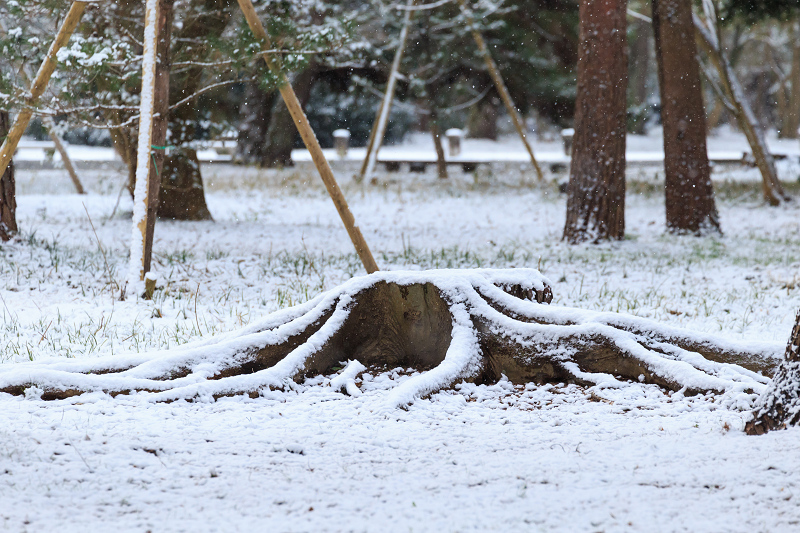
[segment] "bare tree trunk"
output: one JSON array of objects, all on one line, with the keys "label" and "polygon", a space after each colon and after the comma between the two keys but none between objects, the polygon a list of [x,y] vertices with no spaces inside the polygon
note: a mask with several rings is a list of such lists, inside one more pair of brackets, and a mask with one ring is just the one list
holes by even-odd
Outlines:
[{"label": "bare tree trunk", "polygon": [[792,48],[792,64],[789,76],[790,80],[790,84],[786,104],[786,111],[783,115],[782,126],[779,133],[779,137],[784,138],[797,139],[800,135],[797,130],[800,129],[800,24],[795,24],[793,29]]},{"label": "bare tree trunk", "polygon": [[497,123],[499,115],[500,101],[495,97],[490,97],[482,100],[471,108],[468,119],[467,130],[467,138],[479,138],[497,140],[498,136],[498,130]]},{"label": "bare tree trunk", "polygon": [[[11,158],[6,169],[0,178],[0,241],[9,241],[18,230],[15,214],[16,210],[15,189],[15,172],[13,160]],[[0,144],[5,141],[11,127],[10,117],[8,111],[0,110]]]},{"label": "bare tree trunk", "polygon": [[[291,154],[297,134],[293,119],[284,101],[277,97],[271,113],[266,139],[265,153],[261,160],[262,167],[289,167],[293,166]],[[316,68],[311,66],[291,77],[291,83],[303,108],[307,105],[316,76]]]},{"label": "bare tree trunk", "polygon": [[800,424],[800,311],[796,317],[796,321],[787,344],[784,359],[775,374],[767,389],[761,396],[753,413],[753,420],[746,424],[745,431],[751,435],[759,435],[775,429],[782,429],[788,426]]},{"label": "bare tree trunk", "polygon": [[706,144],[706,129],[696,45],[691,0],[653,0],[653,21],[661,96],[664,134],[667,227],[670,232],[699,234],[708,230],[719,231],[719,219],[715,204]]},{"label": "bare tree trunk", "polygon": [[244,100],[239,110],[240,121],[236,155],[236,162],[244,164],[259,164],[266,157],[267,135],[272,113],[277,97],[277,92],[268,92],[261,88],[257,80],[246,83]]},{"label": "bare tree trunk", "polygon": [[587,0],[580,3],[579,54],[577,76],[577,94],[571,168],[568,188],[567,211],[564,239],[571,243],[624,238],[626,115],[626,103],[628,55],[626,40],[626,0]]},{"label": "bare tree trunk", "polygon": [[432,135],[437,156],[437,170],[438,178],[443,179],[447,179],[448,177],[447,166],[444,149],[442,144],[441,135],[441,130],[438,121],[437,113],[433,110],[430,115],[429,124],[430,130]]},{"label": "bare tree trunk", "polygon": [[648,116],[648,86],[651,64],[651,49],[652,31],[650,23],[637,19],[634,23],[635,31],[630,45],[629,70],[629,102],[633,109],[633,116],[629,116],[628,131],[637,134],[644,134]]}]

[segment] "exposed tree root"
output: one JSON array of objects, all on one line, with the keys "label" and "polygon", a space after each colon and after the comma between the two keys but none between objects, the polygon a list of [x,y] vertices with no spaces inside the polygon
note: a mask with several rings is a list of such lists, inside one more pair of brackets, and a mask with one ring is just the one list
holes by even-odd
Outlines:
[{"label": "exposed tree root", "polygon": [[792,332],[788,341],[784,357],[768,387],[758,400],[753,413],[753,419],[745,425],[745,431],[751,435],[760,435],[772,430],[800,425],[800,312],[798,312]]},{"label": "exposed tree root", "polygon": [[355,375],[369,366],[411,367],[423,371],[394,389],[388,397],[390,406],[402,406],[461,381],[494,382],[504,375],[514,383],[561,381],[588,385],[619,386],[622,380],[645,382],[688,393],[744,391],[762,393],[776,357],[775,345],[736,344],[626,315],[593,312],[547,305],[553,299],[549,281],[533,269],[505,270],[451,270],[416,272],[381,272],[354,279],[301,305],[272,314],[245,329],[169,351],[89,360],[23,363],[0,368],[0,392],[39,395],[44,399],[59,399],[97,390],[111,395],[135,393],[153,401],[213,398],[244,393],[256,397],[261,391],[289,386],[306,377],[331,373],[345,361],[352,361],[332,386],[356,395]]}]

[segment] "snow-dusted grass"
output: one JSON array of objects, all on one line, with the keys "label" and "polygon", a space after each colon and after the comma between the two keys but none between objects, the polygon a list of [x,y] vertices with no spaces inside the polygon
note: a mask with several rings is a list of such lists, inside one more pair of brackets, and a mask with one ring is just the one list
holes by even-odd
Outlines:
[{"label": "snow-dusted grass", "polygon": [[[52,403],[0,397],[0,528],[38,530],[78,523],[134,530],[247,530],[269,523],[276,530],[477,530],[790,531],[800,526],[796,496],[798,429],[750,439],[740,432],[748,412],[724,409],[709,398],[685,398],[637,384],[618,390],[551,387],[515,390],[507,384],[443,392],[396,413],[371,412],[391,387],[407,378],[404,371],[365,376],[359,398],[346,397],[326,386],[331,376],[259,400],[229,399],[215,403],[152,405],[95,397]],[[159,281],[153,302],[128,294],[119,301],[129,251],[131,203],[124,195],[116,216],[110,219],[123,175],[98,171],[81,173],[90,195],[52,195],[70,184],[58,171],[20,172],[19,240],[0,246],[0,361],[5,364],[56,357],[84,357],[171,347],[246,325],[272,311],[301,303],[363,271],[314,171],[303,165],[280,172],[217,166],[204,168],[213,223],[158,222],[154,262]],[[348,180],[353,170],[341,167],[338,173],[354,214],[382,269],[535,267],[554,281],[555,304],[640,315],[669,324],[746,340],[785,341],[800,303],[800,210],[798,202],[772,209],[761,204],[752,170],[717,168],[715,176],[724,235],[699,238],[666,235],[658,170],[630,169],[626,241],[573,247],[560,242],[565,200],[554,183],[534,184],[523,167],[482,168],[476,176],[453,169],[449,183],[439,183],[433,175],[381,174],[378,185],[357,186]],[[785,161],[781,176],[794,180],[798,164]]]}]

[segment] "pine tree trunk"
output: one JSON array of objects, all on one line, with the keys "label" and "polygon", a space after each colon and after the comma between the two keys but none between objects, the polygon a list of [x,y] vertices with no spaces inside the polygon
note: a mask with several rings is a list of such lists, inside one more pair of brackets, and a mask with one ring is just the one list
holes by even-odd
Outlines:
[{"label": "pine tree trunk", "polygon": [[767,389],[759,399],[753,414],[753,420],[746,424],[745,431],[751,435],[759,435],[771,430],[800,425],[800,312],[798,312],[794,326],[787,344],[784,360],[779,367]]},{"label": "pine tree trunk", "polygon": [[783,121],[779,136],[781,138],[797,139],[800,135],[797,130],[800,129],[800,27],[795,26],[792,47],[792,65],[789,76],[790,80],[790,85],[786,105],[787,111],[783,116]]},{"label": "pine tree trunk", "polygon": [[467,138],[480,138],[484,139],[497,140],[498,136],[498,129],[497,125],[501,103],[495,95],[484,99],[471,108],[468,120],[467,129]]},{"label": "pine tree trunk", "polygon": [[238,133],[238,138],[236,156],[236,162],[244,164],[252,164],[259,163],[266,157],[267,135],[273,107],[278,96],[277,92],[268,92],[261,88],[257,80],[246,83],[244,99],[239,110],[240,123]]},{"label": "pine tree trunk", "polygon": [[437,155],[437,174],[440,179],[448,179],[447,164],[442,139],[441,129],[438,122],[438,117],[436,112],[434,109],[431,113],[429,121],[429,127],[434,143],[435,150]]},{"label": "pine tree trunk", "polygon": [[588,0],[580,3],[580,28],[575,127],[567,204],[567,215],[564,237],[568,242],[575,243],[588,240],[596,241],[624,238],[626,114],[626,101],[628,54],[626,42],[626,0]]},{"label": "pine tree trunk", "polygon": [[667,227],[670,232],[699,234],[708,230],[719,231],[719,220],[715,204],[706,144],[706,127],[701,88],[691,1],[687,0],[653,0],[653,21],[661,96],[664,135]]},{"label": "pine tree trunk", "polygon": [[[284,99],[277,98],[271,112],[270,121],[267,133],[265,153],[260,161],[263,167],[288,167],[292,166],[291,152],[298,134],[292,118],[283,100]],[[316,76],[316,69],[312,66],[298,73],[291,78],[291,84],[301,104],[305,108],[308,102]]]},{"label": "pine tree trunk", "polygon": [[[16,219],[15,180],[15,172],[13,158],[0,179],[0,241],[9,241],[18,230]],[[8,111],[0,110],[0,145],[4,141],[11,127],[10,117]]]},{"label": "pine tree trunk", "polygon": [[179,148],[165,158],[164,167],[159,195],[158,217],[167,219],[180,220],[213,220],[205,200],[203,184],[196,150],[189,148]]}]

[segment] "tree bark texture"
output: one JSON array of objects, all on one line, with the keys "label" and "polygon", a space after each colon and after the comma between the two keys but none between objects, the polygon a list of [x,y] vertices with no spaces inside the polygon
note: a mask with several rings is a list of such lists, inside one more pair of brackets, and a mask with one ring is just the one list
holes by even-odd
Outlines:
[{"label": "tree bark texture", "polygon": [[706,128],[696,44],[691,0],[653,0],[653,22],[661,97],[665,158],[666,218],[667,229],[672,232],[700,234],[708,230],[719,231],[719,221],[710,174],[706,142]]},{"label": "tree bark texture", "polygon": [[448,177],[447,165],[444,148],[443,146],[441,129],[438,120],[438,116],[435,110],[432,110],[429,121],[429,128],[432,136],[437,157],[437,175],[439,179],[447,179]]},{"label": "tree bark texture", "polygon": [[[255,79],[246,83],[244,98],[239,110],[239,118],[240,118],[236,156],[236,162],[244,164],[260,164],[262,160],[266,158],[267,135],[273,109],[279,94],[275,91],[269,92],[264,90]],[[259,66],[263,63],[259,61]]]},{"label": "tree bark texture", "polygon": [[[298,135],[293,119],[283,99],[276,98],[271,112],[269,125],[265,141],[265,152],[261,159],[261,165],[268,168],[277,167],[289,167],[293,166],[291,155],[295,140]],[[290,77],[291,84],[301,105],[305,108],[311,95],[311,91],[316,80],[316,69],[313,65]]]},{"label": "tree bark texture", "polygon": [[572,243],[624,238],[625,225],[625,165],[628,53],[626,39],[626,0],[587,0],[580,3],[579,54],[577,73],[577,92],[571,166],[568,188],[567,211],[564,239]]},{"label": "tree bark texture", "polygon": [[[18,230],[15,214],[16,212],[15,188],[15,172],[13,158],[9,163],[5,171],[0,178],[0,241],[9,241]],[[11,128],[11,123],[8,111],[0,110],[0,145],[4,141]]]},{"label": "tree bark texture", "polygon": [[498,137],[498,125],[497,125],[501,103],[496,96],[488,96],[472,107],[469,114],[467,126],[467,138],[478,138],[494,140],[496,141]]},{"label": "tree bark texture", "polygon": [[783,361],[778,368],[769,386],[759,399],[753,414],[753,419],[745,425],[745,431],[751,435],[759,435],[771,430],[782,429],[791,426],[800,425],[800,312],[798,312],[786,349]]},{"label": "tree bark texture", "polygon": [[783,83],[778,89],[778,102],[782,117],[782,122],[779,134],[779,138],[797,139],[800,135],[798,131],[800,128],[800,23],[796,23],[792,31],[793,35],[792,41],[792,63],[788,78],[789,84]]}]

